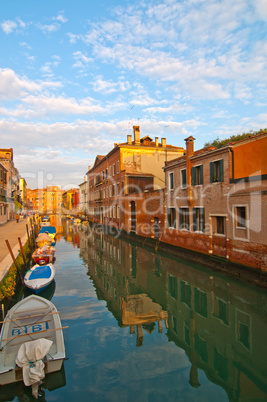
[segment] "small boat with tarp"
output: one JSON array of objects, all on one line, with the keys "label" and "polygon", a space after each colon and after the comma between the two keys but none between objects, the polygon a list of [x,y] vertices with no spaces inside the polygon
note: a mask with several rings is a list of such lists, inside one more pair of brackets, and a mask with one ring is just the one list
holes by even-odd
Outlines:
[{"label": "small boat with tarp", "polygon": [[15,305],[8,311],[2,326],[0,337],[0,386],[13,383],[24,380],[23,381],[26,386],[32,386],[32,391],[35,398],[38,394],[38,388],[42,380],[47,374],[59,371],[65,358],[65,348],[62,330],[68,327],[62,327],[58,311],[52,302],[39,296],[32,295],[23,299]]},{"label": "small boat with tarp", "polygon": [[32,255],[32,257],[35,263],[41,265],[52,263],[54,259],[55,251],[56,251],[55,247],[46,244],[42,247],[40,247],[36,249]]}]

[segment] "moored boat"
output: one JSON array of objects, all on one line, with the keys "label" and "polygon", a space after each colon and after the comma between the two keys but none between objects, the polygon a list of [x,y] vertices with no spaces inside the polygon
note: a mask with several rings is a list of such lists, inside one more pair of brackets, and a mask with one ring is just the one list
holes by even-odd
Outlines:
[{"label": "moored boat", "polygon": [[37,249],[36,249],[32,255],[32,257],[35,263],[41,265],[52,263],[54,258],[55,252],[56,251],[54,247],[47,244],[42,247],[40,247]]},{"label": "moored boat", "polygon": [[38,235],[36,239],[36,243],[38,248],[42,247],[46,245],[51,245],[52,241],[51,237],[46,233],[42,233]]},{"label": "moored boat", "polygon": [[[31,295],[23,299],[14,306],[8,311],[3,324],[0,336],[0,385],[10,384],[19,381],[24,381],[25,385],[33,385],[35,380],[33,375],[35,370],[43,367],[44,371],[43,375],[60,370],[65,356],[65,349],[61,322],[58,311],[52,302],[44,298],[35,295]],[[50,344],[49,352],[39,359],[37,355],[36,360],[28,359],[29,354],[22,355],[23,350],[32,354],[39,354],[41,350],[46,351],[48,340]],[[34,349],[37,341],[40,341],[41,348]]]},{"label": "moored boat", "polygon": [[45,265],[39,265],[37,264],[27,271],[24,277],[24,282],[28,289],[29,288],[33,293],[37,294],[41,294],[40,293],[47,288],[54,279],[55,275],[55,269],[52,263]]},{"label": "moored boat", "polygon": [[48,234],[50,238],[51,238],[53,242],[54,241],[56,237],[56,228],[53,226],[44,226],[46,227],[42,227],[39,233],[40,234],[44,234],[42,233]]}]

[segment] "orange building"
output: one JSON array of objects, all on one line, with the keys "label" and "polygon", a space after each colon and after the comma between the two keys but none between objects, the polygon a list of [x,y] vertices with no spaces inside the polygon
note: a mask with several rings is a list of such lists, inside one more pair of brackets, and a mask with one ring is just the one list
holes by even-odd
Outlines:
[{"label": "orange building", "polygon": [[105,156],[101,155],[97,155],[94,165],[87,173],[87,180],[89,189],[89,205],[88,212],[90,221],[100,223],[121,229],[130,230],[134,223],[136,211],[135,204],[129,202],[128,196],[138,193],[139,201],[146,192],[159,190],[165,187],[165,179],[163,169],[164,163],[184,154],[183,148],[166,144],[166,139],[162,138],[160,143],[157,136],[154,141],[148,135],[140,139],[140,126],[134,126],[134,139],[132,142],[132,136],[128,135],[126,143],[118,144],[114,144],[114,148]]},{"label": "orange building", "polygon": [[43,189],[27,189],[26,193],[27,195],[27,201],[29,208],[40,213],[50,214],[54,214],[61,213],[62,199],[62,194],[65,192],[57,186],[48,186]]}]

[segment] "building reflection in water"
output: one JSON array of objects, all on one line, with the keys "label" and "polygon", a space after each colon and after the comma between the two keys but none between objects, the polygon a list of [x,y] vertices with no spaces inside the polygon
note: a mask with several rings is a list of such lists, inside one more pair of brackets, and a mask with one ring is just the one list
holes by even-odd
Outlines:
[{"label": "building reflection in water", "polygon": [[106,300],[108,309],[112,312],[121,327],[129,326],[129,335],[135,334],[137,338],[136,346],[143,346],[143,330],[153,335],[154,331],[163,332],[165,326],[167,338],[186,352],[191,364],[189,383],[194,387],[199,387],[198,369],[202,369],[210,380],[225,389],[231,401],[252,400],[262,401],[267,399],[267,367],[266,363],[267,351],[267,321],[266,316],[267,296],[261,289],[233,280],[199,265],[161,255],[103,233],[88,236],[86,231],[80,231],[80,254],[88,266],[88,274],[94,282],[98,298]]}]

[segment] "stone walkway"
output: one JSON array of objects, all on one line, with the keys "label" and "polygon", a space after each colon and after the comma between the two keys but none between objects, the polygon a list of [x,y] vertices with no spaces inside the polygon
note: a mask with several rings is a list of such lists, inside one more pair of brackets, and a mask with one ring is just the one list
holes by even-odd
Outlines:
[{"label": "stone walkway", "polygon": [[13,262],[12,258],[7,247],[5,240],[8,240],[14,254],[16,258],[20,249],[18,241],[19,236],[23,245],[24,245],[27,240],[27,232],[26,225],[27,223],[30,231],[30,225],[27,219],[21,218],[18,224],[15,220],[5,223],[7,224],[0,225],[0,283],[4,277],[7,273],[9,269]]}]

